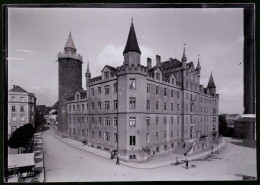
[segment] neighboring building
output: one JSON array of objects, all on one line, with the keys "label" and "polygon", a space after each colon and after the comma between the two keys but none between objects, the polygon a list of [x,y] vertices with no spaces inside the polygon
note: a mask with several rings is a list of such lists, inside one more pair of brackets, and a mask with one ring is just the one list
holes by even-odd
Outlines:
[{"label": "neighboring building", "polygon": [[[124,160],[135,160],[139,161],[144,160],[150,155],[163,153],[176,148],[181,141],[185,141],[203,136],[218,136],[218,130],[219,95],[216,92],[216,87],[211,73],[208,85],[205,89],[200,83],[200,77],[201,67],[199,61],[196,68],[192,62],[187,62],[185,47],[181,61],[171,58],[163,63],[160,56],[156,55],[156,65],[152,66],[151,58],[147,58],[147,67],[140,64],[141,53],[136,36],[133,23],[132,22],[126,46],[123,52],[124,60],[123,65],[116,68],[108,65],[104,66],[103,70],[101,71],[102,75],[92,78],[88,63],[86,74],[86,91],[81,87],[64,89],[64,94],[74,94],[70,97],[67,97],[66,101],[67,109],[62,111],[66,112],[67,121],[61,124],[66,124],[67,132],[71,137],[81,141],[86,140],[90,146],[109,151],[118,149],[120,158]],[[71,75],[67,73],[59,73],[59,79],[64,79],[62,77]],[[79,65],[76,60],[74,64],[67,68],[75,68]],[[71,79],[81,83],[81,77]],[[60,86],[67,82],[63,82],[59,81]],[[68,41],[72,38],[70,33]],[[76,69],[71,69],[73,74]],[[72,58],[71,54],[66,57]],[[72,62],[77,59],[70,59]],[[76,50],[73,43],[74,50]]]},{"label": "neighboring building", "polygon": [[36,108],[37,114],[41,117],[45,119],[47,122],[49,119],[49,113],[50,107],[49,107],[45,105],[37,105]]},{"label": "neighboring building", "polygon": [[19,127],[29,123],[35,126],[35,116],[36,100],[37,100],[33,93],[30,93],[25,90],[19,86],[17,85],[13,85],[13,87],[8,93],[8,136],[9,136]]},{"label": "neighboring building", "polygon": [[234,136],[237,137],[245,139],[256,140],[256,132],[255,117],[248,116],[244,116],[240,118],[236,120],[235,119],[234,130]]},{"label": "neighboring building", "polygon": [[219,115],[219,134],[220,134],[226,137],[233,137],[234,135],[234,121],[242,117],[240,116],[242,115],[236,114],[223,114]]},{"label": "neighboring building", "polygon": [[54,105],[50,107],[49,114],[49,120],[50,124],[57,125],[58,121],[57,122],[58,118],[57,120],[58,115],[59,103],[59,101],[57,101]]}]

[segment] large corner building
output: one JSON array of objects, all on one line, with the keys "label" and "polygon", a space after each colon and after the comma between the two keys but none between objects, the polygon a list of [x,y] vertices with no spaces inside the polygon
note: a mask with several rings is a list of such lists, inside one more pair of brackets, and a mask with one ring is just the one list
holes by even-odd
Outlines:
[{"label": "large corner building", "polygon": [[164,153],[173,150],[179,146],[181,142],[204,136],[214,136],[218,135],[218,130],[219,96],[216,92],[216,87],[213,79],[213,75],[211,74],[206,88],[200,84],[200,78],[201,68],[199,58],[196,67],[193,62],[188,62],[184,48],[183,55],[181,60],[171,58],[167,61],[162,61],[159,55],[156,56],[156,64],[152,66],[152,60],[148,57],[146,66],[140,65],[141,51],[138,44],[133,22],[132,21],[125,49],[123,50],[124,63],[116,68],[108,65],[104,66],[100,76],[92,77],[88,64],[85,75],[86,79],[86,88],[82,89],[82,57],[76,53],[76,48],[70,34],[63,53],[58,53],[59,69],[59,130],[77,140],[86,141],[89,146],[109,151],[118,150],[120,159],[125,160],[134,160],[141,161],[152,155]]}]

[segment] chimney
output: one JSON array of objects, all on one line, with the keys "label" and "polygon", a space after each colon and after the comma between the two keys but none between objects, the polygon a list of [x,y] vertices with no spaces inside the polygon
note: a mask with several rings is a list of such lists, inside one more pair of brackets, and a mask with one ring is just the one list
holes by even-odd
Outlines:
[{"label": "chimney", "polygon": [[172,62],[173,60],[173,58],[169,58],[169,62]]},{"label": "chimney", "polygon": [[152,68],[152,62],[151,58],[147,58],[147,65],[148,69]]},{"label": "chimney", "polygon": [[161,56],[157,55],[156,56],[156,64],[157,66],[160,62],[161,64]]}]

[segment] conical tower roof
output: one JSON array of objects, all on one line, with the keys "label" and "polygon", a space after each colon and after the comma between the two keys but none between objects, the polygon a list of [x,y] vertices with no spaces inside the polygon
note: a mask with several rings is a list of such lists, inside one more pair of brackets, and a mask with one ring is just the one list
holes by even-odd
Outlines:
[{"label": "conical tower roof", "polygon": [[126,45],[124,50],[123,53],[124,54],[131,51],[137,52],[141,54],[140,48],[139,48],[136,35],[134,27],[133,21],[132,21],[128,37]]},{"label": "conical tower roof", "polygon": [[200,69],[201,69],[199,58],[198,59],[197,67],[195,68]]},{"label": "conical tower roof", "polygon": [[207,88],[216,88],[213,77],[212,72],[211,73],[208,84]]},{"label": "conical tower roof", "polygon": [[71,48],[76,50],[72,37],[71,33],[70,33],[65,46],[64,48]]}]

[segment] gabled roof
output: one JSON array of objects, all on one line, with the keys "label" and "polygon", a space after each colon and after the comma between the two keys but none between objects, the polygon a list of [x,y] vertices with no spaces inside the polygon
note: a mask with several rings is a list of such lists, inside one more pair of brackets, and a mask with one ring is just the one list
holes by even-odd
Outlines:
[{"label": "gabled roof", "polygon": [[45,105],[37,105],[36,108],[38,112],[43,114],[44,115],[48,115],[49,113],[49,107],[48,107]]},{"label": "gabled roof", "polygon": [[136,35],[133,23],[132,21],[131,25],[127,41],[125,48],[123,52],[123,54],[124,54],[131,51],[137,52],[141,54],[140,48],[139,48]]},{"label": "gabled roof", "polygon": [[64,48],[71,48],[76,49],[72,38],[71,33],[70,33],[67,41]]},{"label": "gabled roof", "polygon": [[13,85],[13,88],[10,90],[8,91],[13,92],[23,92],[28,93],[28,92],[19,86],[17,85]]},{"label": "gabled roof", "polygon": [[101,72],[103,72],[103,71],[106,67],[112,71],[117,71],[117,69],[111,66],[107,65],[105,65]]},{"label": "gabled roof", "polygon": [[58,109],[59,107],[59,101],[58,101],[50,108],[54,109]]},{"label": "gabled roof", "polygon": [[170,72],[166,70],[168,70],[179,67],[183,66],[182,65],[182,64],[179,60],[175,59],[171,59],[171,60],[163,62],[160,63],[153,67],[154,68],[152,68],[148,70],[152,71],[158,68],[159,67],[162,72],[164,73],[168,72],[166,73]]},{"label": "gabled roof", "polygon": [[207,88],[216,88],[213,77],[212,73],[211,73],[208,84]]}]

